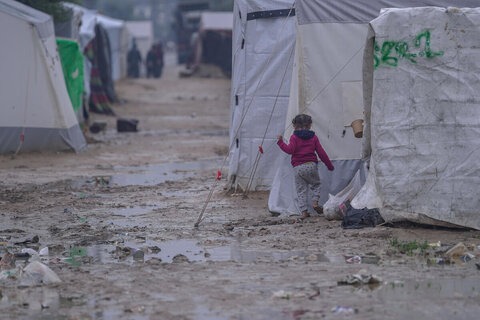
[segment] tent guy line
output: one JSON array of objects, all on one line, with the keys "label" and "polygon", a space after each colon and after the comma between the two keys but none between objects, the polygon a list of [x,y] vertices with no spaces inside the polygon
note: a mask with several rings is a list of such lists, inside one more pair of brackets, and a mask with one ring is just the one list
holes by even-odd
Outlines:
[{"label": "tent guy line", "polygon": [[[251,106],[254,100],[261,83],[263,79],[265,73],[271,61],[273,55],[276,51],[277,46],[281,35],[293,11],[295,4],[294,0],[288,14],[285,18],[281,28],[278,34],[272,51],[269,56],[260,76],[260,78],[254,91],[251,99],[243,115],[242,116],[241,120],[232,140],[232,142],[229,147],[229,151],[233,147],[235,139],[236,139]],[[206,209],[216,187],[221,178],[221,173],[224,168],[229,155],[224,157],[221,167],[217,172],[217,176],[205,203],[194,227],[198,227],[201,222],[203,221],[203,217]]]},{"label": "tent guy line", "polygon": [[[257,152],[257,155],[253,165],[254,169],[253,169],[248,181],[246,188],[244,192],[244,196],[247,196],[257,170],[259,162],[261,157],[264,152],[263,147],[266,136],[272,119],[274,113],[277,106],[278,98],[286,76],[287,72],[295,47],[291,48],[289,57],[288,62],[285,66],[285,70],[276,95],[274,104],[271,112],[269,118],[261,143]],[[249,168],[249,170],[253,168]]]}]

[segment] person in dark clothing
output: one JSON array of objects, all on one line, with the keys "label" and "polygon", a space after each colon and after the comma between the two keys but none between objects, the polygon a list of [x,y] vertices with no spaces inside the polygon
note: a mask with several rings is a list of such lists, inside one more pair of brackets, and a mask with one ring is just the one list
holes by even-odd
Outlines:
[{"label": "person in dark clothing", "polygon": [[161,43],[158,43],[155,47],[156,56],[157,60],[157,67],[155,75],[156,78],[159,78],[162,74],[164,63],[164,57],[163,48]]},{"label": "person in dark clothing", "polygon": [[163,57],[163,49],[161,44],[153,44],[147,55],[146,63],[147,69],[147,77],[154,76],[152,77],[158,78],[161,76],[163,69],[164,62]]},{"label": "person in dark clothing", "polygon": [[147,77],[150,78],[151,76],[155,76],[155,71],[158,67],[157,66],[157,56],[153,45],[152,45],[147,54],[146,63],[147,73]]},{"label": "person in dark clothing", "polygon": [[134,40],[131,50],[128,53],[127,58],[128,72],[127,72],[129,77],[132,78],[138,78],[140,74],[139,67],[142,60],[141,54],[137,48],[136,43]]}]

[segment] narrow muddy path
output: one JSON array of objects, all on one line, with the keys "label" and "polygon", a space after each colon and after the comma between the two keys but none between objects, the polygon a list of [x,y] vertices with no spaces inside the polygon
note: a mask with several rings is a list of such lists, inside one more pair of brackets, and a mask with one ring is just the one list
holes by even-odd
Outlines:
[{"label": "narrow muddy path", "polygon": [[[429,229],[411,226],[400,228],[382,226],[372,229],[342,230],[339,222],[326,221],[323,217],[312,217],[302,221],[294,217],[271,217],[267,209],[268,192],[254,192],[246,199],[217,187],[204,221],[199,228],[192,228],[215,179],[215,174],[228,150],[229,100],[230,81],[223,79],[179,79],[178,69],[170,67],[161,80],[125,80],[117,84],[117,92],[127,102],[113,106],[119,116],[140,119],[139,133],[116,133],[114,117],[92,115],[94,119],[107,121],[107,132],[89,135],[89,150],[81,154],[63,153],[34,153],[0,157],[0,253],[17,253],[27,247],[37,251],[48,246],[50,255],[16,260],[16,266],[24,266],[35,258],[47,265],[63,280],[59,284],[20,285],[19,277],[2,272],[0,278],[0,318],[7,319],[354,319],[476,319],[480,313],[480,272],[476,265],[480,251],[480,231]],[[446,250],[462,241],[474,257],[469,261],[442,261]],[[17,244],[34,236],[40,237],[37,243]],[[398,244],[415,242],[418,246],[406,249]],[[364,275],[364,280],[352,280],[351,275]]]}]

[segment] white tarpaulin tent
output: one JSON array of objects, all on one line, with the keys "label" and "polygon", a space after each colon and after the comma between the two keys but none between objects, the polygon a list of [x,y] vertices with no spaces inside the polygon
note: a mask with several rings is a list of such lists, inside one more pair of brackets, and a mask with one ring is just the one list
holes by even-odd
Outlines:
[{"label": "white tarpaulin tent", "polygon": [[12,0],[0,0],[0,102],[0,153],[14,152],[21,146],[21,151],[48,150],[61,150],[72,149],[79,152],[86,147],[86,142],[77,121],[66,87],[61,64],[57,51],[53,22],[51,17],[39,11]]},{"label": "white tarpaulin tent", "polygon": [[[329,193],[334,194],[342,190],[350,181],[359,169],[363,172],[362,157],[362,140],[355,138],[350,124],[355,120],[363,118],[362,75],[363,55],[369,22],[378,16],[382,8],[391,7],[445,6],[461,4],[465,6],[473,5],[476,0],[301,0],[296,0],[297,36],[295,67],[293,72],[290,99],[284,136],[288,139],[293,130],[290,121],[297,113],[307,113],[313,117],[313,128],[328,155],[333,161],[336,170],[330,173],[321,162],[319,168],[322,185],[321,202],[326,202]],[[269,200],[269,211],[280,213],[298,213],[293,180],[293,172],[287,155],[282,155],[282,160],[275,177]]]},{"label": "white tarpaulin tent", "polygon": [[[280,154],[280,149],[271,146],[276,142],[276,135],[283,131],[288,103],[295,41],[295,22],[294,11],[290,12],[294,0],[236,0],[234,6],[232,86],[230,116],[230,152],[229,177],[234,187],[245,188],[250,177],[262,138],[265,137],[264,153],[260,159],[257,171],[250,189],[269,189],[272,183]],[[265,135],[269,118],[272,113],[271,122]]]},{"label": "white tarpaulin tent", "polygon": [[371,28],[365,52],[364,71],[366,120],[372,134],[366,135],[365,151],[369,155],[371,149],[370,170],[367,182],[352,204],[358,206],[378,207],[385,221],[409,220],[420,223],[437,224],[445,223],[480,229],[480,96],[480,49],[480,9],[433,8],[387,9],[376,19],[370,23]]},{"label": "white tarpaulin tent", "polygon": [[[95,25],[98,23],[104,27],[108,35],[111,50],[112,68],[112,77],[114,81],[116,81],[126,76],[127,70],[126,60],[127,58],[129,35],[125,21],[120,20],[105,16],[96,12],[74,4],[66,3],[64,5],[75,10],[82,12],[82,24],[80,30],[79,40],[82,51],[95,36]],[[88,69],[85,74],[90,74]]]}]

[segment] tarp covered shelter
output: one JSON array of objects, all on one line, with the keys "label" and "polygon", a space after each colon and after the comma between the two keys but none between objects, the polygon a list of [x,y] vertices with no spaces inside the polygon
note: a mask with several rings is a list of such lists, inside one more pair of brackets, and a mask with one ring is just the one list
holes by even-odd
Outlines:
[{"label": "tarp covered shelter", "polygon": [[[99,28],[97,25],[101,25],[100,30],[106,31],[99,36],[106,39],[101,41],[105,51],[109,51],[109,65],[105,68],[109,69],[109,75],[103,75],[103,79],[109,79],[105,85],[109,87],[107,91],[109,97],[112,101],[116,100],[113,81],[118,80],[126,76],[126,59],[128,48],[128,43],[129,37],[125,22],[121,20],[111,18],[100,14],[95,11],[70,3],[64,3],[64,5],[76,11],[82,12],[82,22],[79,34],[79,42],[82,53],[86,48],[97,35]],[[86,81],[85,86],[88,98],[90,95],[90,82],[91,64],[87,58],[84,63],[85,67],[84,75],[89,75],[85,77]]]},{"label": "tarp covered shelter", "polygon": [[[363,54],[368,28],[368,23],[379,15],[381,9],[387,7],[406,7],[463,5],[468,6],[478,5],[478,1],[472,0],[314,0],[296,0],[297,36],[295,60],[289,106],[284,127],[285,132],[284,136],[288,139],[293,131],[290,120],[298,113],[307,113],[313,117],[313,128],[327,153],[333,161],[336,170],[330,173],[321,162],[319,168],[322,185],[321,203],[328,199],[328,193],[334,194],[342,190],[350,181],[358,170],[364,173],[362,161],[362,140],[355,138],[350,124],[355,120],[363,118],[362,72]],[[293,170],[289,162],[289,156],[282,154],[269,199],[269,208],[271,212],[286,213],[299,213],[293,179]]]},{"label": "tarp covered shelter", "polygon": [[111,64],[113,81],[116,81],[126,77],[127,71],[127,56],[129,45],[129,36],[125,21],[112,18],[101,14],[96,15],[97,22],[103,26],[107,32],[110,43],[112,57]]},{"label": "tarp covered shelter", "polygon": [[[290,84],[293,62],[293,52],[295,44],[295,11],[290,12],[294,0],[237,0],[234,5],[233,16],[234,21],[233,32],[233,56],[231,102],[230,113],[230,147],[229,178],[234,188],[246,188],[258,152],[258,148],[265,135],[265,143],[270,145],[276,142],[276,134],[283,132],[289,98]],[[272,183],[276,169],[279,165],[280,149],[270,147],[262,156],[259,162],[257,171],[251,184],[251,189],[269,189]],[[268,122],[272,113],[271,121],[266,132]]]},{"label": "tarp covered shelter", "polygon": [[198,65],[201,63],[209,63],[214,64],[222,68],[223,71],[230,74],[232,65],[232,40],[233,14],[230,12],[202,12],[200,17],[199,30],[199,34],[196,41],[195,48],[195,59],[194,64]]},{"label": "tarp covered shelter", "polygon": [[0,71],[0,135],[0,153],[43,150],[70,150],[81,151],[86,147],[86,143],[73,110],[66,88],[61,65],[57,50],[52,18],[48,15],[15,1],[9,0],[0,0]]},{"label": "tarp covered shelter", "polygon": [[[366,118],[369,134],[365,135],[365,155],[370,157],[370,172],[366,183],[352,204],[359,206],[377,207],[385,221],[411,220],[415,222],[438,225],[450,224],[480,229],[480,107],[480,81],[478,77],[480,70],[480,8],[473,9],[439,8],[385,9],[379,17],[372,21],[364,59],[364,91]],[[466,1],[455,1],[455,6],[468,5]]]}]

